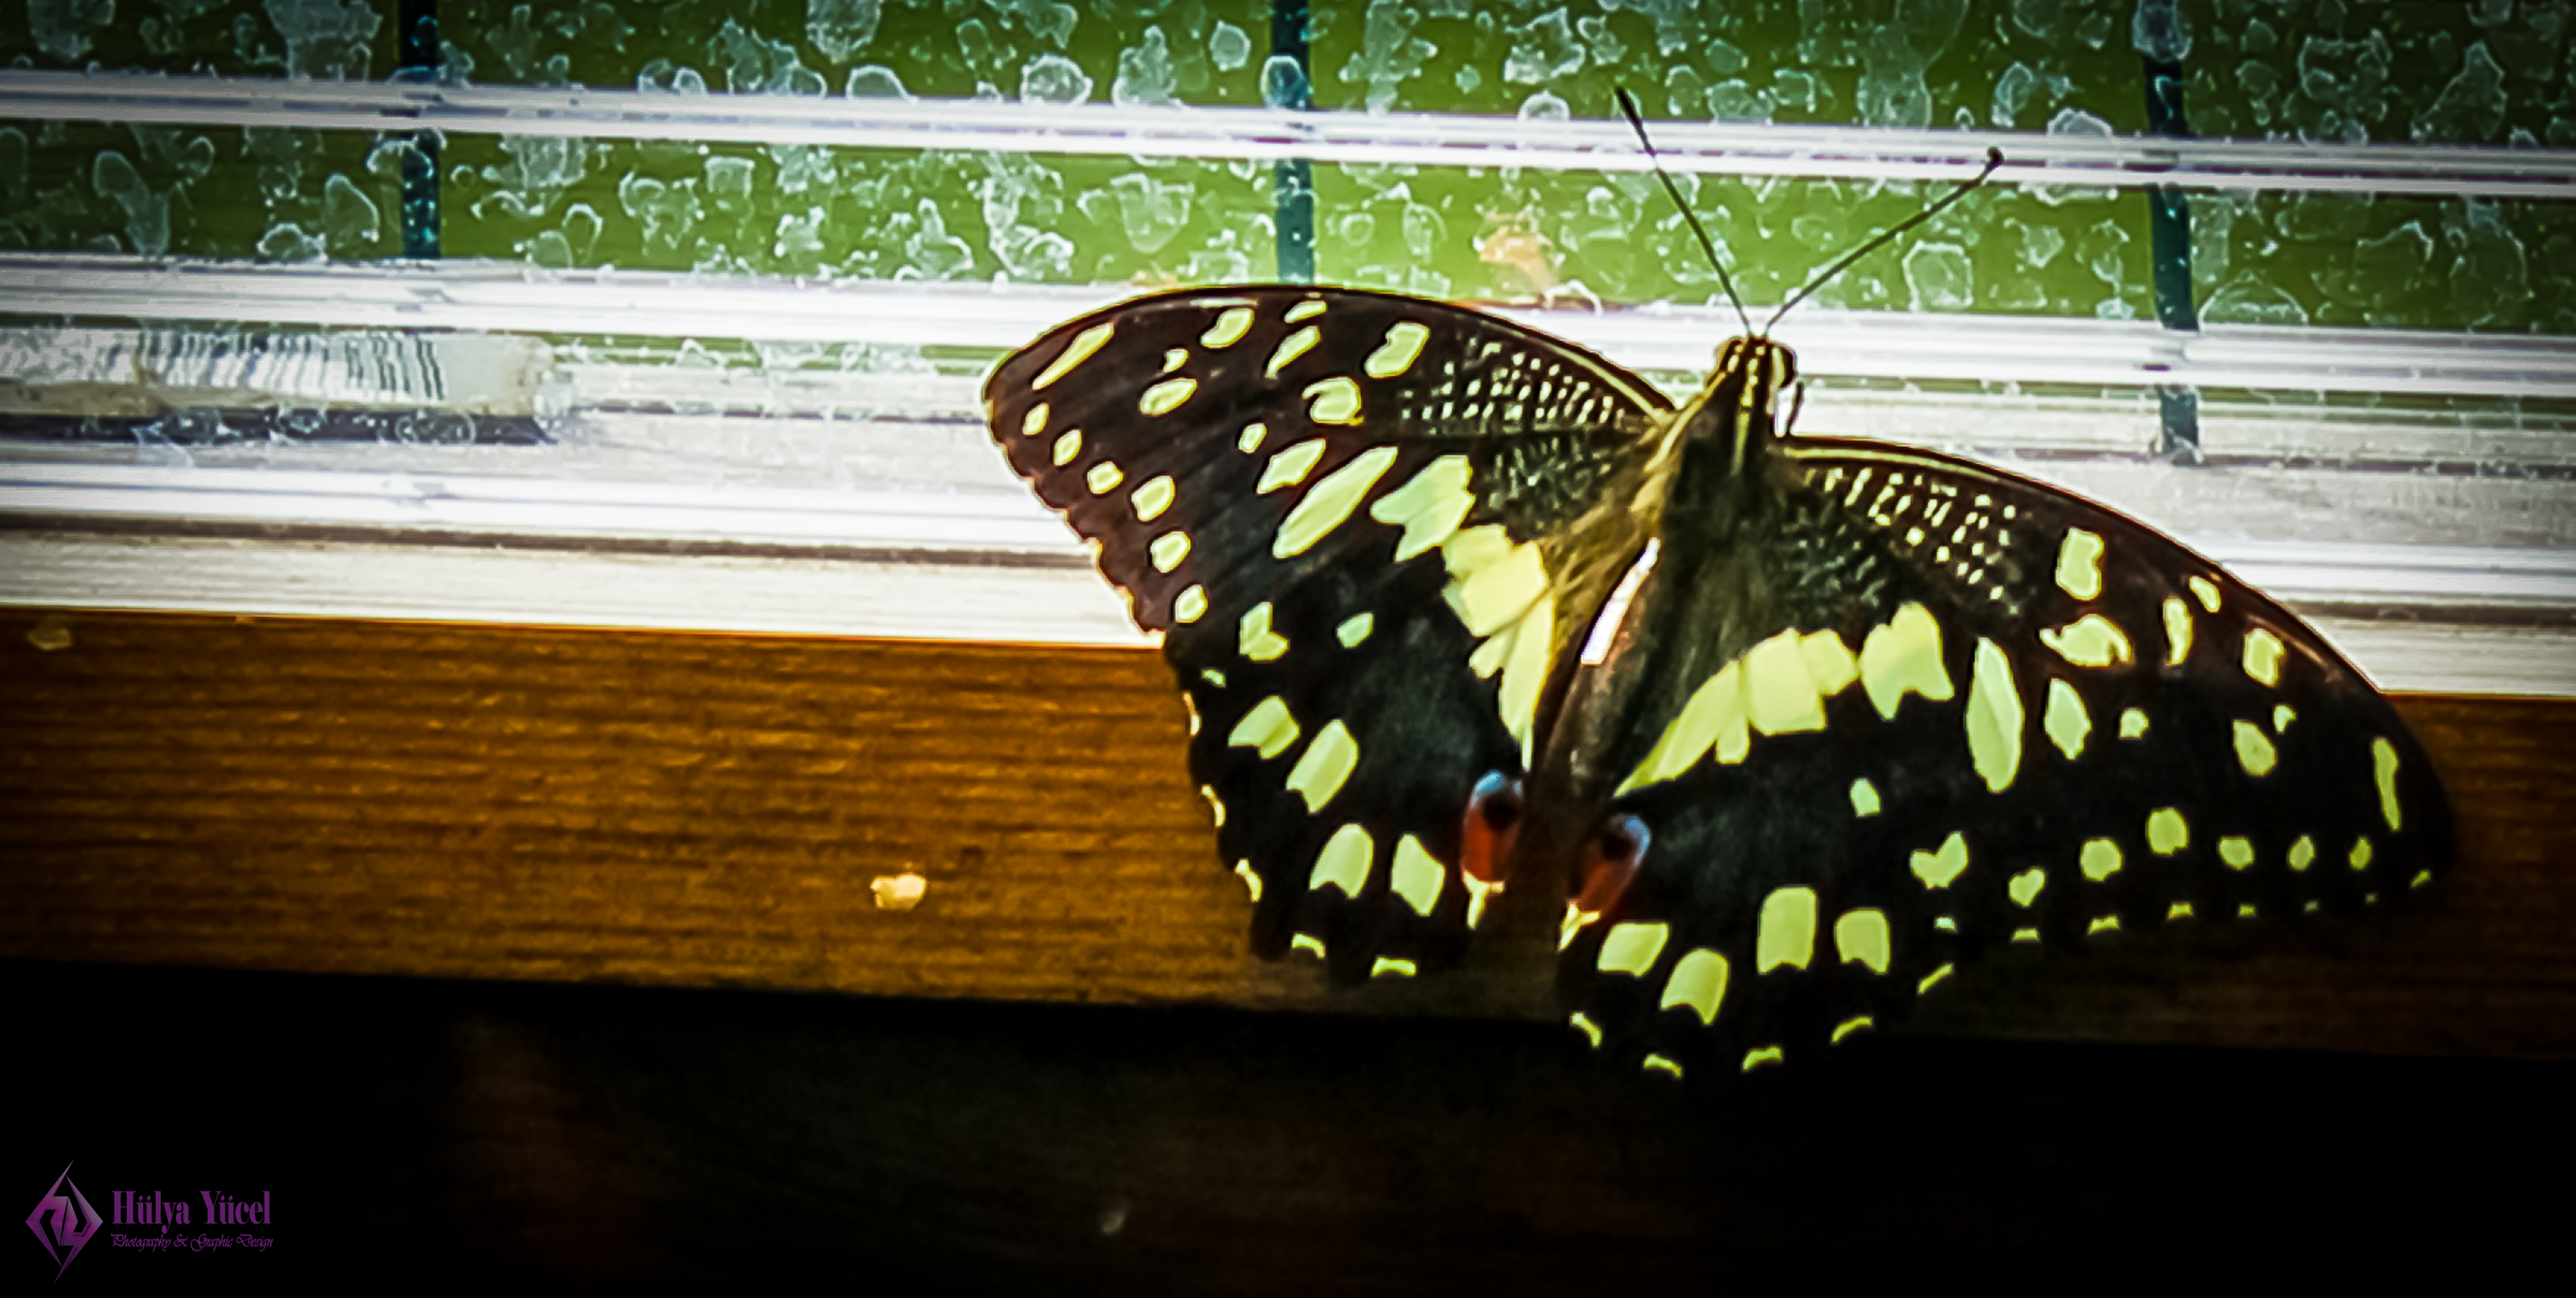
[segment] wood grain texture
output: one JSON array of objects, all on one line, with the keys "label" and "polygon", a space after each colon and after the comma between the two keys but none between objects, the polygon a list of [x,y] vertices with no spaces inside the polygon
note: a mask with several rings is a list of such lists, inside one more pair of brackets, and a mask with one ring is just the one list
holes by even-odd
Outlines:
[{"label": "wood grain texture", "polygon": [[[1539,1018],[1554,1014],[1547,897],[1524,889],[1461,974],[1334,994],[1310,964],[1266,965],[1245,954],[1243,892],[1215,863],[1205,810],[1184,773],[1184,717],[1160,659],[1142,651],[15,610],[0,627],[0,957],[337,973],[814,990],[872,994]],[[2362,922],[2176,935],[2091,955],[1974,970],[1918,1021],[1932,1033],[2576,1059],[2576,827],[2558,805],[2576,758],[2576,702],[2413,697],[2400,702],[2442,769],[2464,826],[2457,876],[2401,913]],[[869,882],[911,870],[928,880],[916,909],[879,909]]]}]

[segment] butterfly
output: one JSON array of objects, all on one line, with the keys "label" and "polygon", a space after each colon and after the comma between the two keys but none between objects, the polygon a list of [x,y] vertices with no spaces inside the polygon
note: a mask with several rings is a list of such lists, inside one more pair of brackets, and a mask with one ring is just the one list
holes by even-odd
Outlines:
[{"label": "butterfly", "polygon": [[1214,822],[1221,862],[1244,880],[1258,954],[1317,956],[1337,982],[1426,974],[1456,964],[1498,893],[1564,881],[1558,985],[1569,1024],[1624,1067],[1724,1078],[1820,1051],[1899,1017],[1968,959],[2021,944],[2060,949],[2172,925],[2288,921],[2390,903],[2446,870],[2452,818],[2433,766],[2385,697],[2296,615],[2149,526],[2042,482],[1927,449],[1791,433],[1780,407],[1799,379],[1791,349],[1752,333],[1724,342],[1706,384],[1678,407],[1645,381],[1585,349],[1465,306],[1357,289],[1261,284],[1159,292],[1063,324],[997,366],[983,388],[993,437],[1015,471],[1090,544],[1141,628],[1159,634],[1190,714],[1189,765]]}]

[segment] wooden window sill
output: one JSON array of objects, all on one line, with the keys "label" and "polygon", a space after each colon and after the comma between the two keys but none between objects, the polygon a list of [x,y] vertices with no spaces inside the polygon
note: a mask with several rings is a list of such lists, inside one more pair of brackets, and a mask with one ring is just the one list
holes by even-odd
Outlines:
[{"label": "wooden window sill", "polygon": [[[522,981],[749,988],[1045,1002],[1185,1004],[1377,1014],[1540,1018],[1554,1015],[1546,899],[1523,895],[1465,969],[1444,977],[1332,992],[1311,963],[1266,964],[1247,955],[1241,886],[1213,862],[1206,815],[1184,772],[1184,716],[1157,655],[1140,650],[13,609],[0,618],[0,958]],[[2392,916],[2260,934],[2220,931],[1978,971],[1916,1021],[1939,1035],[2576,1059],[2576,825],[2558,806],[2576,757],[2576,701],[2413,695],[2399,702],[2441,767],[2462,823],[2461,860],[2451,880]],[[912,872],[926,883],[916,907],[881,908],[872,881]]]}]

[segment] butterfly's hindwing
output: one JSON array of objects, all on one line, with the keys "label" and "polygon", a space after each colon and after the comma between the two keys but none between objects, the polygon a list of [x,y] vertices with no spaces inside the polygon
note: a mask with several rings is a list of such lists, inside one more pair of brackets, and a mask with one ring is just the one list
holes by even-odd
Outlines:
[{"label": "butterfly's hindwing", "polygon": [[2114,513],[2043,485],[1931,452],[1785,438],[1742,552],[1660,572],[1630,615],[1636,640],[1700,647],[1640,654],[1626,689],[1605,765],[1621,779],[1603,823],[1632,825],[1645,845],[1623,887],[1571,912],[1562,981],[1582,1027],[1653,1068],[1730,1075],[1825,1046],[1900,1015],[1962,960],[2012,944],[2067,947],[2178,923],[2217,924],[2346,912],[2395,899],[2448,866],[2450,812],[2427,760],[2395,712],[2310,627],[2177,543]]},{"label": "butterfly's hindwing", "polygon": [[1137,623],[1158,632],[1193,711],[1192,770],[1218,819],[1220,848],[1254,893],[1256,950],[1312,949],[1344,980],[1453,962],[1479,895],[1460,871],[1479,785],[1497,777],[1517,789],[1552,689],[1620,568],[1651,526],[1649,478],[1669,408],[1652,389],[1590,355],[1483,314],[1393,295],[1280,286],[1155,295],[1070,323],[1000,365],[985,387],[994,434],[1017,470],[1097,548],[1103,573],[1128,592]]}]

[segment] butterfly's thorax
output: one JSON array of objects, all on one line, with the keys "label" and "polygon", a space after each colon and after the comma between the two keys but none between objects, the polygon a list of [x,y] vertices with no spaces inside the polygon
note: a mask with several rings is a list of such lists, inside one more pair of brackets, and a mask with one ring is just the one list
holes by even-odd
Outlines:
[{"label": "butterfly's thorax", "polygon": [[1701,679],[1786,623],[1839,628],[1854,621],[1854,608],[1884,603],[1890,582],[1902,580],[1869,537],[1835,535],[1837,554],[1862,556],[1857,569],[1822,569],[1802,561],[1822,534],[1849,532],[1777,452],[1781,391],[1797,374],[1790,350],[1764,339],[1738,337],[1719,349],[1717,367],[1699,393],[1676,412],[1671,458],[1657,512],[1661,537],[1654,561],[1625,608],[1608,667],[1587,672],[1573,689],[1552,744],[1568,799],[1598,811],[1619,775],[1634,765]]},{"label": "butterfly's thorax", "polygon": [[1700,392],[1677,412],[1681,444],[1694,447],[1716,447],[1730,477],[1741,477],[1753,471],[1767,444],[1777,435],[1779,402],[1797,375],[1793,351],[1765,338],[1741,337],[1727,341],[1718,351],[1716,367]]}]

